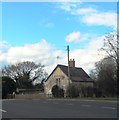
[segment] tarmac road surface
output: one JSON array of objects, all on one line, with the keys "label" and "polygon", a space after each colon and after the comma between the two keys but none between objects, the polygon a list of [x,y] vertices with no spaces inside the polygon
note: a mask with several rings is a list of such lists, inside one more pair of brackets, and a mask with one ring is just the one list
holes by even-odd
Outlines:
[{"label": "tarmac road surface", "polygon": [[3,100],[2,103],[2,109],[0,109],[0,110],[2,113],[2,118],[16,118],[14,119],[21,118],[117,118],[117,102],[115,101],[104,101],[86,100],[58,100],[42,99],[40,100]]}]

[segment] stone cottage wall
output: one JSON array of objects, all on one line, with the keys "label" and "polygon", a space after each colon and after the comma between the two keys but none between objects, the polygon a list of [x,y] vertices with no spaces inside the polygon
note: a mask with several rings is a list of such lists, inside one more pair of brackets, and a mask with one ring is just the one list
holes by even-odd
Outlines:
[{"label": "stone cottage wall", "polygon": [[[45,86],[45,94],[50,94],[48,95],[52,94],[51,91],[53,86],[57,84],[56,79],[60,79],[60,83],[57,85],[60,87],[65,91],[66,91],[68,84],[69,86],[69,81],[67,76],[62,72],[60,68],[57,68],[54,72],[49,78],[46,82],[44,88]],[[70,80],[70,82],[71,82],[71,81]]]}]

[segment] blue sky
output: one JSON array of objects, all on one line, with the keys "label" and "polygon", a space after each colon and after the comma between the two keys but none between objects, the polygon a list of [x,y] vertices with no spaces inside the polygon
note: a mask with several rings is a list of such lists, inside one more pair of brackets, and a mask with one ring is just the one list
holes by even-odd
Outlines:
[{"label": "blue sky", "polygon": [[[102,42],[102,36],[105,36],[107,33],[116,31],[116,24],[117,6],[116,2],[81,2],[76,3],[68,2],[62,3],[64,2],[2,2],[2,40],[1,45],[2,43],[2,50],[0,51],[2,58],[0,62],[11,63],[18,61],[22,58],[25,60],[33,60],[38,61],[35,59],[31,59],[34,57],[39,56],[39,59],[43,61],[43,64],[50,66],[52,68],[51,64],[55,66],[58,63],[57,60],[53,60],[58,56],[62,56],[60,62],[66,64],[66,46],[70,44],[71,57],[75,58],[78,62],[75,64],[78,66],[83,66],[84,68],[89,70],[99,58],[100,57],[96,57],[97,52],[95,53],[93,52],[97,50],[97,48],[101,46]],[[27,50],[21,53],[25,52],[23,55],[19,52],[23,50]],[[50,59],[51,54],[55,58]],[[95,60],[91,60],[94,56],[95,54]],[[89,62],[86,62],[86,59],[90,59]],[[49,58],[50,62],[45,60]],[[42,53],[45,55],[47,56],[43,56]],[[89,52],[87,55],[87,50]],[[45,51],[42,50],[45,49]],[[48,69],[50,68],[45,68]]]},{"label": "blue sky", "polygon": [[[108,32],[112,31],[112,27],[103,26],[103,25],[98,26],[96,25],[92,26],[82,23],[80,19],[82,16],[73,15],[68,12],[61,9],[60,8],[60,3],[46,3],[48,2],[41,3],[43,2],[35,3],[37,2],[31,3],[27,3],[29,2],[23,3],[16,3],[10,2],[12,3],[3,3],[2,6],[3,17],[2,15],[3,23],[3,40],[7,41],[10,44],[14,46],[18,46],[22,45],[27,44],[38,42],[42,39],[45,39],[50,42],[54,44],[57,48],[61,48],[67,45],[65,38],[68,34],[72,32],[79,31],[83,34],[87,34],[88,33],[98,35],[102,35]],[[104,3],[98,2],[100,3],[83,3],[77,7],[85,8],[92,7],[98,10],[99,11],[105,12],[109,11],[112,12],[116,12],[116,3]],[[83,42],[81,46],[81,47],[87,43]],[[77,44],[72,44],[72,48],[73,46],[77,46]],[[89,36],[90,39],[93,36]],[[89,42],[88,38],[87,39]]]}]

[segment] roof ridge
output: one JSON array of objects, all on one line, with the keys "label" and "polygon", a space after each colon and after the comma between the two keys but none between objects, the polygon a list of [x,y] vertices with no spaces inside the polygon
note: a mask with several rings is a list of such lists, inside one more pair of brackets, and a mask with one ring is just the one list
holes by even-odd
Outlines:
[{"label": "roof ridge", "polygon": [[[79,67],[75,67],[75,69],[73,68],[70,69],[71,71],[70,70],[71,74],[70,74],[72,78],[73,76],[73,79],[70,80],[75,81],[87,81],[85,80],[89,81],[93,81],[90,77],[83,69],[84,68]],[[68,66],[60,64],[57,64],[57,66],[55,68],[48,77],[45,82],[49,79],[49,77],[53,74],[55,70],[59,67],[66,76],[68,75],[68,68],[67,70]],[[75,76],[77,78],[74,78]],[[89,79],[90,80],[87,79],[88,77]]]},{"label": "roof ridge", "polygon": [[[68,67],[67,65],[58,64],[57,66],[61,66]],[[76,67],[74,68],[82,69],[82,67]]]}]

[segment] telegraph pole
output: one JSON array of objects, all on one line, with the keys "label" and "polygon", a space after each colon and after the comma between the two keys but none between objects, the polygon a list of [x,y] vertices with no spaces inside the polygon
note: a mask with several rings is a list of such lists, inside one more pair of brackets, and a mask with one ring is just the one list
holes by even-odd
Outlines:
[{"label": "telegraph pole", "polygon": [[69,46],[67,46],[67,50],[68,62],[68,73],[69,85],[70,83],[70,71],[69,58]]}]

